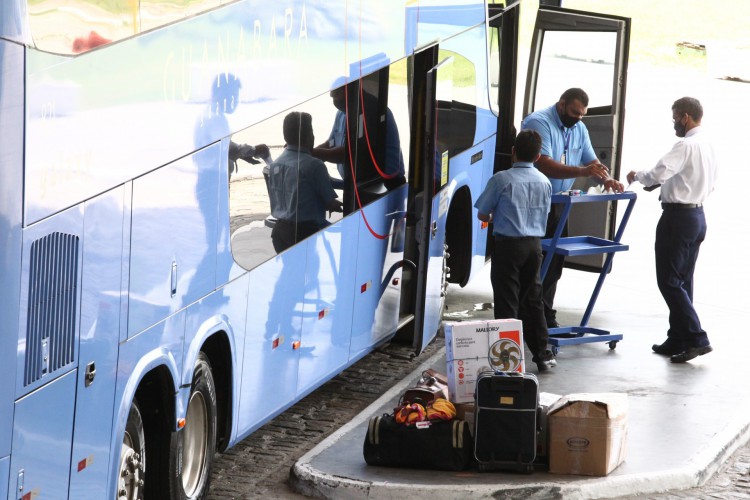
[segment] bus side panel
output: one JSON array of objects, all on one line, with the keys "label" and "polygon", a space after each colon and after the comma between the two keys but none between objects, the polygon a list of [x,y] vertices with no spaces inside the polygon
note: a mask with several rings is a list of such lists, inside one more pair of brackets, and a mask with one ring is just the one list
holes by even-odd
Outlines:
[{"label": "bus side panel", "polygon": [[[82,253],[83,215],[83,203],[24,229],[23,242],[22,273],[19,310],[20,314],[16,349],[17,359],[16,400],[76,368],[78,362],[80,315],[80,280]],[[73,392],[68,397],[75,397]]]},{"label": "bus side panel", "polygon": [[448,208],[448,190],[443,188],[432,200],[432,221],[437,221],[437,230],[426,243],[428,254],[427,274],[425,292],[424,321],[422,350],[436,337],[441,324],[444,305],[444,293],[442,285],[444,281],[444,257],[445,231]]},{"label": "bus side panel", "polygon": [[[4,240],[0,247],[0,330],[0,457],[7,457],[10,453],[12,434],[13,405],[16,379],[15,359],[18,346],[19,300],[21,276],[19,263],[22,259],[22,246],[21,215],[23,184],[24,97],[24,48],[0,39],[0,73],[2,77],[0,88],[0,181],[0,234]],[[0,492],[6,488],[4,481],[0,486]]]},{"label": "bus side panel", "polygon": [[[359,231],[359,245],[357,249],[357,275],[354,288],[354,310],[350,356],[350,360],[358,359],[367,352],[376,344],[396,332],[398,324],[401,286],[391,284],[395,278],[400,280],[401,274],[400,262],[403,258],[403,245],[398,245],[399,238],[403,238],[403,233],[407,185],[404,186],[362,209],[370,228],[362,220]],[[377,236],[389,235],[382,240]]]},{"label": "bus side panel", "polygon": [[238,420],[238,436],[242,437],[292,402],[296,393],[300,350],[293,347],[300,340],[303,308],[305,267],[308,239],[256,268],[250,273],[247,323],[244,350],[245,350]]},{"label": "bus side panel", "polygon": [[133,202],[130,277],[129,335],[135,334],[204,296],[215,289],[217,236],[215,228],[218,216],[219,145],[215,144],[133,181]]},{"label": "bus side panel", "polygon": [[[183,359],[182,386],[191,385],[195,360],[207,337],[221,330],[225,331],[228,339],[231,359],[231,366],[222,367],[230,372],[232,376],[229,387],[220,388],[219,393],[229,395],[228,408],[232,410],[239,408],[239,389],[241,382],[247,310],[249,276],[245,274],[188,308],[187,313],[185,341],[185,353]],[[231,429],[232,435],[236,434],[237,419],[234,414],[232,420],[235,428]],[[211,367],[216,370],[216,366]]]},{"label": "bus side panel", "polygon": [[342,369],[348,362],[351,336],[354,281],[357,265],[357,230],[359,226],[359,217],[351,215],[308,239],[307,263],[306,263],[299,371],[296,395],[302,396]]},{"label": "bus side panel", "polygon": [[[117,491],[119,459],[129,411],[139,383],[148,372],[155,369],[163,369],[169,374],[169,394],[161,394],[161,398],[175,398],[175,414],[184,416],[185,408],[180,406],[181,399],[176,398],[180,373],[179,368],[182,352],[182,340],[184,335],[186,316],[183,310],[135,336],[120,345],[115,394],[114,416],[110,450],[108,482],[107,490],[109,494],[104,498],[114,498]],[[174,414],[165,417],[175,422]]]},{"label": "bus side panel", "polygon": [[[71,468],[70,498],[106,498],[106,492],[114,393],[115,389],[120,319],[122,243],[123,212],[125,189],[119,188],[86,203],[84,211],[84,225],[81,312],[81,326],[74,437]],[[93,379],[89,376],[87,381],[87,373],[93,373]]]},{"label": "bus side panel", "polygon": [[14,479],[10,481],[8,493],[10,498],[21,498],[30,493],[30,498],[66,498],[68,489],[71,441],[72,436],[76,372],[72,371],[17,401],[15,409],[16,416],[13,428],[13,454],[11,460],[11,469]]},{"label": "bus side panel", "polygon": [[[10,460],[10,456],[0,459],[0,485],[8,485],[9,478]],[[5,487],[0,487],[0,500],[7,500],[8,491]]]}]

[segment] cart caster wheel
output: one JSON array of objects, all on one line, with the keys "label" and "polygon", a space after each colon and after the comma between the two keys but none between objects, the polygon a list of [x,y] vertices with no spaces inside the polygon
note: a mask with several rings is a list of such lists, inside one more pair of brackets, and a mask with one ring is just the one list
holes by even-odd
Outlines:
[{"label": "cart caster wheel", "polygon": [[608,345],[611,351],[615,349],[617,345],[617,341],[610,341],[608,344]]},{"label": "cart caster wheel", "polygon": [[551,346],[551,351],[555,356],[559,353],[560,349],[559,346]]}]

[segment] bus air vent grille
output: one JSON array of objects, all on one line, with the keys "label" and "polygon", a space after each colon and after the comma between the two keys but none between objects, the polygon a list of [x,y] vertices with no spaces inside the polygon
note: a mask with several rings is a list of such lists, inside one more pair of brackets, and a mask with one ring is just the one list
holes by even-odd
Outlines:
[{"label": "bus air vent grille", "polygon": [[76,326],[79,238],[74,235],[59,233],[52,233],[33,242],[30,251],[30,272],[27,325],[26,330],[26,347],[24,385],[32,384],[43,377],[73,362],[75,354],[75,332]]}]

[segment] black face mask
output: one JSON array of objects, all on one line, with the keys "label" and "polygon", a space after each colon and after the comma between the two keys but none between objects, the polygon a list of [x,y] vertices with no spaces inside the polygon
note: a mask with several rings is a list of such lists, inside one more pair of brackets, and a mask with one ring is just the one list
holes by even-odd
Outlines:
[{"label": "black face mask", "polygon": [[580,120],[581,119],[572,117],[566,114],[564,114],[564,115],[560,117],[561,121],[566,128],[570,128],[572,127],[580,121]]},{"label": "black face mask", "polygon": [[674,129],[677,137],[685,137],[686,133],[686,125],[682,124],[681,121],[678,121],[674,123]]}]

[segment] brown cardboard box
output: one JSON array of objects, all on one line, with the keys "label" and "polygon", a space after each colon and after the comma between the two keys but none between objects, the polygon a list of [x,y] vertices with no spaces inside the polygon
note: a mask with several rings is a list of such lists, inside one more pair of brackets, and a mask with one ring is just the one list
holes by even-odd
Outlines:
[{"label": "brown cardboard box", "polygon": [[624,460],[626,451],[628,401],[627,394],[611,393],[583,393],[564,396],[549,408],[549,450],[550,456],[549,471],[554,473],[584,475],[604,476],[614,469]]}]

